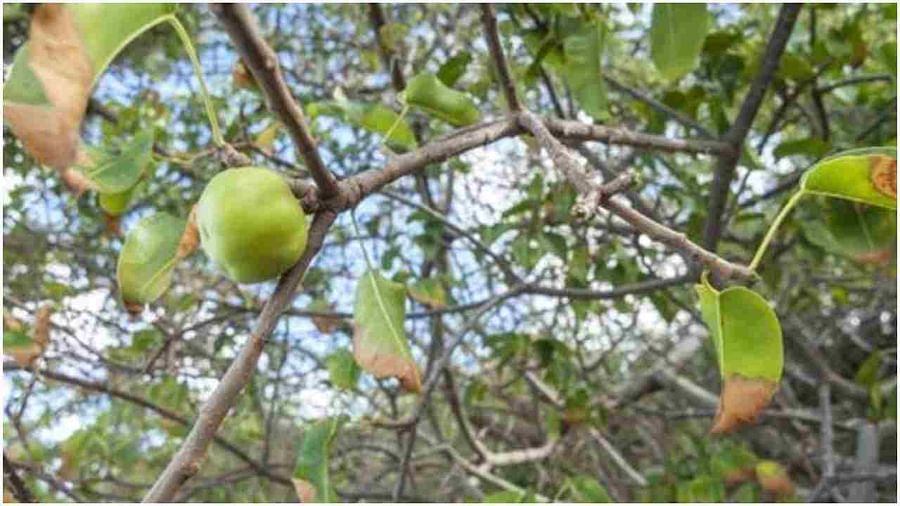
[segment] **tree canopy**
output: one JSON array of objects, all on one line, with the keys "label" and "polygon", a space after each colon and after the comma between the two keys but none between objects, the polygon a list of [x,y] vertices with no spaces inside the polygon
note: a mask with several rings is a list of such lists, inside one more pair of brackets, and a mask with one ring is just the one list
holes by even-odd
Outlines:
[{"label": "tree canopy", "polygon": [[896,501],[897,374],[896,287],[896,4],[65,4],[4,4],[3,290],[4,324],[4,499],[17,501],[354,502],[623,502]]}]

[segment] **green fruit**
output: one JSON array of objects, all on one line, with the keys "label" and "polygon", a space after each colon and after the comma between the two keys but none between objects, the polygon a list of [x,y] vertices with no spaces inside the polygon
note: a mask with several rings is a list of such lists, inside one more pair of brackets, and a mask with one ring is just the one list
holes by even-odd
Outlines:
[{"label": "green fruit", "polygon": [[231,278],[240,283],[258,283],[278,276],[296,263],[307,244],[307,225],[305,216],[299,202],[294,196],[285,180],[275,172],[261,167],[245,167],[225,170],[214,177],[204,190],[198,203],[197,220],[203,249]]}]

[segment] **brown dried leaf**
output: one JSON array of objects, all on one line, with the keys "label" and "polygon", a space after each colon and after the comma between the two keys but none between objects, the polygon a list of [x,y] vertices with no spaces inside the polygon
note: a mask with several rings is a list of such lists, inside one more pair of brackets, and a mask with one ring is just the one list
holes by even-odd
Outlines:
[{"label": "brown dried leaf", "polygon": [[[77,159],[79,148],[79,128],[86,109],[93,77],[92,65],[70,11],[61,4],[42,4],[35,10],[31,24],[28,63],[33,73],[42,84],[50,106],[12,103],[4,103],[4,117],[15,135],[21,140],[27,151],[41,163],[61,171],[70,167]],[[64,179],[68,185],[76,178],[68,173],[69,180]]]},{"label": "brown dried leaf", "polygon": [[308,503],[315,502],[316,494],[316,489],[310,482],[296,478],[292,478],[292,483],[296,493],[301,503]]},{"label": "brown dried leaf", "polygon": [[735,374],[729,376],[725,379],[714,424],[710,432],[714,434],[721,434],[731,431],[744,424],[753,422],[761,411],[769,402],[777,386],[775,382],[764,379],[748,378]]},{"label": "brown dried leaf", "polygon": [[41,351],[43,351],[49,343],[50,321],[50,317],[52,313],[50,305],[44,305],[37,311],[32,332],[32,340],[41,347]]},{"label": "brown dried leaf", "polygon": [[24,325],[4,309],[3,314],[3,320],[4,330],[11,331],[19,331],[23,329]]},{"label": "brown dried leaf", "polygon": [[781,498],[791,497],[794,493],[794,486],[785,469],[780,465],[772,461],[765,461],[758,464],[755,470],[757,480],[762,488],[766,491],[772,493]]},{"label": "brown dried leaf", "polygon": [[875,189],[887,196],[896,199],[897,193],[897,188],[896,159],[891,157],[878,155],[870,156],[870,178]]},{"label": "brown dried leaf", "polygon": [[421,389],[420,375],[417,367],[413,361],[405,359],[401,355],[392,353],[379,353],[377,349],[371,346],[366,346],[361,343],[366,340],[363,328],[354,323],[353,346],[353,352],[356,362],[366,371],[378,378],[397,377],[404,389],[409,392],[420,393]]},{"label": "brown dried leaf", "polygon": [[196,251],[200,243],[199,231],[196,219],[197,211],[197,205],[195,204],[190,212],[185,229],[181,237],[176,254],[177,258],[184,258]]},{"label": "brown dried leaf", "polygon": [[246,67],[242,60],[239,59],[235,64],[232,71],[232,76],[233,84],[236,88],[251,89],[257,88],[256,82]]}]

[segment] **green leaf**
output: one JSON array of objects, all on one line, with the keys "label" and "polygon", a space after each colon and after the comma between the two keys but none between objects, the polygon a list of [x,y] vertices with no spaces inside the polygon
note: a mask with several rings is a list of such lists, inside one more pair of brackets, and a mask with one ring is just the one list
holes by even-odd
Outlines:
[{"label": "green leaf", "polygon": [[117,267],[117,281],[122,299],[127,308],[137,310],[145,304],[157,299],[171,284],[173,270],[181,256],[179,249],[186,226],[185,220],[177,218],[165,213],[160,213],[141,219],[129,232],[120,252]]},{"label": "green leaf", "polygon": [[817,159],[828,153],[831,148],[829,143],[818,138],[809,137],[811,138],[790,140],[782,142],[777,146],[773,152],[776,159],[780,159],[788,156],[799,155],[805,155]]},{"label": "green leaf", "polygon": [[449,87],[453,86],[465,72],[472,59],[472,55],[467,51],[463,51],[450,58],[442,64],[437,73],[437,77],[444,84]]},{"label": "green leaf", "polygon": [[782,56],[778,70],[779,74],[788,79],[799,82],[811,79],[815,76],[815,71],[809,63],[807,59],[796,55],[792,53],[786,53]]},{"label": "green leaf", "polygon": [[800,184],[802,190],[806,193],[824,195],[896,210],[896,148],[867,148],[842,152],[817,163],[804,174]]},{"label": "green leaf", "polygon": [[481,502],[488,503],[522,503],[527,502],[526,500],[529,494],[515,491],[503,490],[505,491],[495,492],[484,496]]},{"label": "green leaf", "polygon": [[167,19],[174,12],[175,4],[43,4],[37,8],[31,19],[30,37],[17,54],[4,87],[4,118],[29,153],[41,163],[60,170],[67,169],[76,161],[80,148],[80,127],[93,86],[115,56],[133,39],[151,27]]},{"label": "green leaf", "polygon": [[802,231],[807,240],[831,253],[850,258],[859,263],[873,265],[886,265],[893,259],[897,224],[895,211],[873,206],[867,206],[854,202],[836,199],[827,199],[822,203],[822,207],[816,209],[817,214],[815,218],[801,221]]},{"label": "green leaf", "polygon": [[582,503],[607,503],[612,502],[610,497],[605,487],[594,478],[587,475],[580,475],[566,479],[570,492],[568,499],[573,502]]},{"label": "green leaf", "polygon": [[856,382],[868,388],[870,388],[878,383],[878,377],[883,357],[883,352],[880,350],[876,350],[870,354],[864,362],[860,366],[854,378]]},{"label": "green leaf", "polygon": [[389,108],[379,103],[367,103],[351,101],[338,94],[337,99],[333,101],[314,102],[307,106],[307,112],[312,119],[324,115],[338,117],[357,127],[362,128],[383,137],[389,133],[391,134],[386,143],[392,149],[403,152],[414,149],[417,145],[413,131],[406,121],[398,114]]},{"label": "green leaf", "polygon": [[740,286],[730,287],[720,292],[711,287],[704,273],[702,283],[695,286],[700,299],[700,307],[703,319],[709,328],[716,352],[723,384],[718,411],[712,432],[717,433],[728,431],[742,424],[753,420],[768,403],[780,380],[783,369],[782,333],[777,317],[766,301],[752,290]]},{"label": "green leaf", "polygon": [[328,370],[330,383],[340,390],[351,390],[355,388],[358,382],[360,373],[360,369],[355,361],[352,353],[344,349],[339,349],[326,358],[326,366]]},{"label": "green leaf", "polygon": [[75,165],[97,188],[103,194],[120,194],[129,191],[137,184],[145,169],[152,160],[152,148],[154,140],[154,133],[151,128],[135,135],[130,142],[126,144],[120,152],[89,149],[90,162]]},{"label": "green leaf", "polygon": [[720,502],[724,501],[725,495],[725,488],[723,483],[719,480],[707,475],[701,475],[687,482],[678,483],[676,495],[678,502],[688,502],[692,503],[703,502]]},{"label": "green leaf", "polygon": [[418,369],[412,357],[404,329],[405,307],[405,289],[403,285],[389,281],[376,271],[369,270],[361,277],[357,284],[354,311],[353,355],[356,361],[362,369],[380,378],[390,376],[397,377],[408,391],[419,392],[421,383]]},{"label": "green leaf", "polygon": [[446,294],[440,280],[436,278],[418,279],[409,289],[409,294],[413,299],[422,304],[434,309],[438,309],[446,307]]},{"label": "green leaf", "polygon": [[344,420],[341,416],[323,419],[311,425],[304,431],[302,444],[296,463],[292,481],[300,501],[306,503],[311,502],[322,503],[339,501],[330,477],[328,466],[332,441]]},{"label": "green leaf", "polygon": [[408,105],[416,107],[433,116],[457,127],[469,125],[477,122],[480,118],[480,113],[474,102],[468,94],[453,89],[447,86],[434,75],[429,73],[420,73],[411,79],[402,94],[401,100]]},{"label": "green leaf", "polygon": [[578,31],[566,37],[563,41],[565,60],[565,75],[573,95],[581,108],[593,118],[601,121],[606,119],[606,89],[605,82],[602,78],[601,61],[603,51],[605,35],[605,27],[599,23],[591,24],[585,23]]},{"label": "green leaf", "polygon": [[658,71],[669,81],[675,81],[696,67],[710,23],[706,3],[686,4],[674,4],[660,3],[653,6],[650,34],[651,57]]}]

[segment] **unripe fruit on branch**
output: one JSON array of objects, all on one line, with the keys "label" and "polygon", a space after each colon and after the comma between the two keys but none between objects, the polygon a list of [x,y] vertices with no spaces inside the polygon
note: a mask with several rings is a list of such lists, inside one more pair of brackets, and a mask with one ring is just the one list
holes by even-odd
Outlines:
[{"label": "unripe fruit on branch", "polygon": [[257,283],[274,278],[295,264],[307,245],[307,221],[299,202],[292,193],[286,181],[276,172],[260,167],[244,167],[225,170],[214,177],[204,190],[197,207],[197,218],[203,250],[234,280],[240,283]]}]

